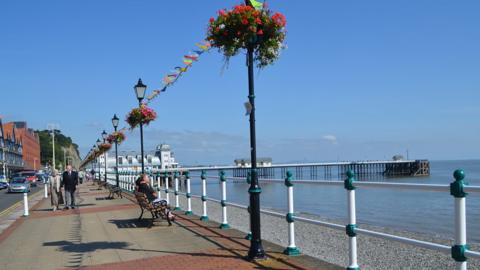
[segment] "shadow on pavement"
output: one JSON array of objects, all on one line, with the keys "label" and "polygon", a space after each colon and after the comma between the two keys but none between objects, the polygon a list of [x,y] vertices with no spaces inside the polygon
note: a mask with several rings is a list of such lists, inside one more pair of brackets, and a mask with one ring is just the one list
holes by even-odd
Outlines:
[{"label": "shadow on pavement", "polygon": [[93,252],[98,250],[115,249],[124,249],[130,246],[132,244],[125,242],[109,242],[105,241],[86,243],[76,243],[68,241],[57,241],[53,242],[47,242],[42,245],[45,246],[58,246],[60,251],[75,253],[89,252]]},{"label": "shadow on pavement", "polygon": [[141,228],[148,228],[150,223],[151,222],[147,219],[143,219],[139,220],[136,218],[132,219],[118,220],[109,220],[109,223],[114,224],[120,229],[124,229]]}]

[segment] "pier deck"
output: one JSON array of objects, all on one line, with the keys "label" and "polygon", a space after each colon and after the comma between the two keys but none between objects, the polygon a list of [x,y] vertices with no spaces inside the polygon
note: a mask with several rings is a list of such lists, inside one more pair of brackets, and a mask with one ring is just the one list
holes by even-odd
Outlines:
[{"label": "pier deck", "polygon": [[[352,170],[361,180],[369,178],[388,177],[407,177],[426,176],[430,175],[430,162],[427,160],[405,160],[391,161],[361,161],[335,162],[292,164],[280,164],[269,167],[262,167],[258,168],[259,177],[268,179],[277,178],[282,178],[289,169],[294,175],[296,179],[313,180],[330,179],[335,178],[340,179],[344,178],[348,170]],[[235,168],[233,171],[233,177],[246,177],[249,170],[248,168]]]}]

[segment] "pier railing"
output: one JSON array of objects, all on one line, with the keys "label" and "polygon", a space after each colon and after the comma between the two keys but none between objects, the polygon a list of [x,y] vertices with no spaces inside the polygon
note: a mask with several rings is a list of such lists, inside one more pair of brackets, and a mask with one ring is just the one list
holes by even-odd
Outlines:
[{"label": "pier railing", "polygon": [[[349,262],[347,269],[358,269],[357,256],[357,235],[366,235],[442,252],[448,254],[456,261],[457,269],[466,269],[468,257],[480,259],[480,252],[469,250],[467,243],[466,222],[466,200],[467,194],[480,195],[480,186],[468,186],[464,181],[465,173],[461,170],[455,170],[454,175],[454,180],[450,185],[432,184],[396,183],[356,181],[354,171],[347,171],[345,181],[295,180],[291,171],[285,171],[285,179],[261,179],[262,182],[282,182],[286,187],[286,195],[288,203],[288,212],[284,213],[262,209],[262,213],[274,216],[285,218],[288,228],[288,245],[285,249],[286,255],[296,255],[300,253],[295,241],[295,221],[299,221],[326,227],[337,230],[345,231],[349,239],[349,250],[348,254]],[[374,188],[442,192],[449,194],[453,197],[455,206],[454,217],[454,244],[450,246],[376,231],[359,228],[356,223],[356,202],[355,193],[361,188]],[[183,206],[187,215],[192,215],[192,198],[201,199],[202,213],[195,213],[203,220],[208,220],[208,214],[207,201],[219,203],[222,208],[221,228],[226,230],[230,227],[228,223],[228,207],[234,207],[248,210],[248,206],[227,201],[227,181],[249,181],[249,174],[246,178],[227,176],[226,171],[235,169],[237,167],[210,167],[206,168],[198,168],[163,170],[150,173],[151,185],[159,191],[157,196],[162,197],[177,210],[183,209],[180,203],[179,196],[185,196],[188,205]],[[294,210],[294,185],[302,183],[331,186],[343,186],[346,191],[348,223],[344,225],[296,216]],[[120,172],[120,188],[132,192],[135,188],[135,181],[139,176],[138,172]],[[221,182],[221,199],[208,198],[207,179],[213,179]],[[191,194],[191,180],[201,180],[202,194]],[[108,174],[108,180],[109,184],[115,184],[115,174]],[[186,192],[179,192],[179,181],[184,181]],[[171,201],[170,194],[174,196]],[[250,237],[249,233],[246,238]]]}]

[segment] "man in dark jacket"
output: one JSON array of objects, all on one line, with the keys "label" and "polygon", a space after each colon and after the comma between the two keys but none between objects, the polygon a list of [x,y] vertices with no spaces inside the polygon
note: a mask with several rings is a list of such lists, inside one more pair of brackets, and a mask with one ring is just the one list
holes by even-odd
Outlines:
[{"label": "man in dark jacket", "polygon": [[67,170],[63,173],[62,182],[62,186],[64,187],[65,193],[65,208],[63,209],[69,209],[70,206],[73,210],[75,207],[75,193],[76,187],[78,184],[78,173],[72,170],[72,166],[71,165],[67,165]]}]

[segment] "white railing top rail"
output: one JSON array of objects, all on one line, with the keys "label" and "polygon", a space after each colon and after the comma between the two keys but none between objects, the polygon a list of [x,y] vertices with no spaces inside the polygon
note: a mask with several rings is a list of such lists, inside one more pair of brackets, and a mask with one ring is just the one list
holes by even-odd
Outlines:
[{"label": "white railing top rail", "polygon": [[[368,235],[380,238],[391,240],[402,243],[409,244],[415,246],[429,249],[438,251],[447,254],[451,254],[451,247],[446,245],[425,241],[404,237],[381,232],[373,231],[361,228],[356,228],[356,232],[360,234]],[[326,227],[337,230],[344,231],[345,229],[345,225],[322,221],[299,216],[295,216],[295,220]],[[265,209],[260,209],[261,212],[272,216],[285,217],[285,214]],[[480,258],[480,252],[473,251],[468,249],[465,253],[467,256],[475,258]],[[227,201],[225,204],[231,206],[247,210],[248,206]],[[213,202],[221,203],[221,200],[216,199],[208,197],[205,200]],[[198,195],[191,195],[192,197],[197,198],[202,198]],[[186,194],[182,192],[178,192],[178,194],[184,195]],[[160,189],[164,191],[167,189]]]},{"label": "white railing top rail", "polygon": [[[355,181],[355,186],[360,187],[388,188],[395,189],[423,190],[434,191],[449,192],[450,188],[450,184],[427,184],[405,183],[378,182],[359,181]],[[320,185],[343,186],[345,181],[333,180],[293,180],[292,183],[303,183]],[[480,193],[480,186],[471,186],[467,185],[463,188],[467,192],[476,192]],[[273,182],[284,183],[284,179],[259,179],[260,181],[265,182]],[[226,177],[227,179],[243,181],[246,181],[245,178],[239,177]],[[207,178],[219,179],[219,176],[208,176],[207,174]],[[454,180],[452,178],[452,183]]]}]

